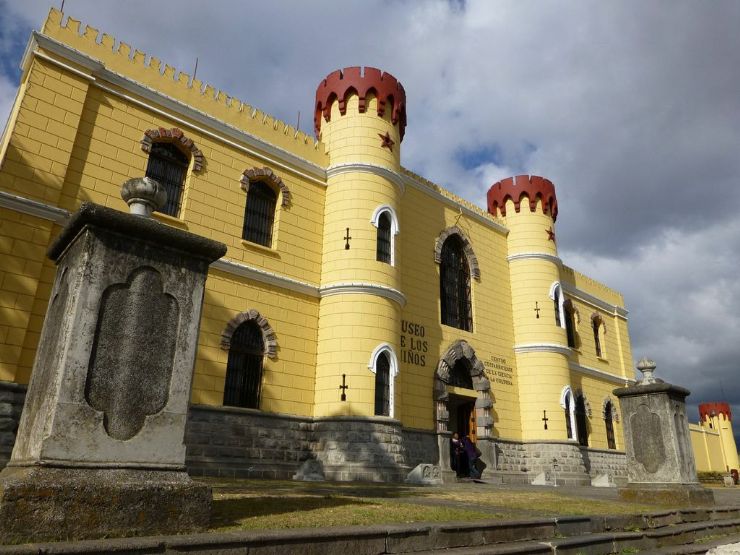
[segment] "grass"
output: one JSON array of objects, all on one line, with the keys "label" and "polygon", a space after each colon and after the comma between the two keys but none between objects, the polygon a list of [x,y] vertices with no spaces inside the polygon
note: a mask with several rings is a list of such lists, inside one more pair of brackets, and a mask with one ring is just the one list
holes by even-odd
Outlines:
[{"label": "grass", "polygon": [[274,529],[402,523],[550,517],[561,515],[586,515],[631,514],[661,510],[660,506],[631,504],[615,500],[591,499],[569,495],[563,490],[538,490],[497,487],[483,489],[475,484],[459,484],[453,487],[424,487],[395,484],[308,482],[220,479],[203,479],[213,488],[214,496],[211,529],[219,531],[241,529]]}]

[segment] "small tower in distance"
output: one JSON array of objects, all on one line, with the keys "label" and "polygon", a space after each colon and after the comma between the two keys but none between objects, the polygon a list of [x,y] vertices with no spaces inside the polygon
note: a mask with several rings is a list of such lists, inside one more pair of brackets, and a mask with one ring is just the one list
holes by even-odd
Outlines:
[{"label": "small tower in distance", "polygon": [[[400,417],[400,387],[394,387],[399,364],[394,353],[399,353],[400,319],[403,297],[400,291],[399,250],[395,238],[399,231],[402,184],[392,176],[399,175],[401,143],[406,125],[405,90],[395,77],[376,68],[349,67],[329,74],[317,87],[314,120],[316,134],[323,144],[329,157],[324,215],[321,287],[314,414],[318,417],[349,415],[363,417],[383,416]],[[390,400],[384,400],[388,409],[378,413],[375,395],[375,371],[373,360],[384,349],[390,360]],[[386,257],[378,252],[380,217],[385,225],[390,221],[389,246],[384,245]],[[341,400],[339,386],[346,380],[346,400]]]},{"label": "small tower in distance", "polygon": [[[560,281],[560,261],[558,257],[555,229],[558,207],[554,185],[547,179],[537,176],[520,175],[493,183],[487,194],[488,212],[503,219],[509,231],[507,239],[511,287],[516,359],[519,379],[519,392],[522,417],[522,439],[526,441],[547,440],[567,440],[568,423],[560,405],[561,390],[571,382],[568,357],[569,349],[565,329],[555,323],[561,318],[549,296]],[[546,431],[542,425],[543,409],[552,420]],[[575,429],[574,422],[570,422],[571,436]]]},{"label": "small tower in distance", "polygon": [[700,424],[702,427],[712,429],[718,433],[720,437],[720,444],[726,470],[740,470],[740,465],[738,459],[737,447],[734,437],[732,426],[732,415],[730,407],[727,402],[708,402],[699,404]]}]

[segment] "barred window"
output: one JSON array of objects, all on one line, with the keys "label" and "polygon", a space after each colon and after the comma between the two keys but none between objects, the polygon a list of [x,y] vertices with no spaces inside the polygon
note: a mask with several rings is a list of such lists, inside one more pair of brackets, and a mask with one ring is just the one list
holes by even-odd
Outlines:
[{"label": "barred window", "polygon": [[608,401],[604,408],[604,414],[608,449],[616,449],[615,437],[613,423],[613,407],[611,401]]},{"label": "barred window", "polygon": [[473,389],[470,363],[465,359],[460,358],[455,364],[451,370],[450,373],[449,385],[467,389]]},{"label": "barred window", "polygon": [[471,288],[469,265],[463,249],[463,244],[458,235],[451,235],[445,241],[441,249],[440,278],[441,317],[442,324],[451,326],[468,331],[472,331]]},{"label": "barred window", "polygon": [[390,361],[387,353],[383,352],[378,355],[376,362],[375,377],[375,415],[390,416]]},{"label": "barred window", "polygon": [[269,247],[272,241],[272,232],[277,198],[277,194],[269,185],[262,181],[256,181],[249,184],[247,195],[242,237],[247,241]]},{"label": "barred window", "polygon": [[234,406],[249,408],[259,408],[259,404],[264,350],[264,344],[261,329],[255,321],[249,320],[239,325],[232,335],[229,351],[226,374],[226,379],[223,405]]},{"label": "barred window", "polygon": [[382,262],[390,264],[392,259],[391,254],[392,245],[391,238],[391,220],[388,212],[382,212],[378,218],[377,235],[377,239],[376,260]]},{"label": "barred window", "polygon": [[165,206],[159,211],[176,218],[179,214],[184,183],[190,159],[174,144],[167,142],[154,142],[151,146],[147,167],[145,175],[158,181],[164,188],[167,194],[167,200]]}]

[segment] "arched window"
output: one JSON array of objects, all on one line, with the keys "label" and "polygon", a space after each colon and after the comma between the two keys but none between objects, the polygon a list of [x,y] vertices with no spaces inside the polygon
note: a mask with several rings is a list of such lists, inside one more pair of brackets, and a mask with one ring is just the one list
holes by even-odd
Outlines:
[{"label": "arched window", "polygon": [[260,391],[261,387],[263,359],[265,351],[262,330],[255,320],[247,320],[238,326],[234,331],[230,340],[223,405],[250,408],[259,408]]},{"label": "arched window", "polygon": [[572,391],[568,385],[563,390],[561,396],[561,406],[564,410],[567,438],[569,439],[573,439],[574,419],[574,403]]},{"label": "arched window", "polygon": [[588,446],[588,439],[587,416],[584,394],[578,394],[575,399],[575,416],[578,442],[583,446]]},{"label": "arched window", "polygon": [[456,235],[450,235],[445,241],[441,249],[440,276],[441,323],[468,331],[472,331],[471,289],[469,265],[464,252],[462,240]]},{"label": "arched window", "polygon": [[461,358],[456,361],[450,372],[449,385],[467,389],[473,389],[471,370],[470,364],[468,360],[464,358]]},{"label": "arched window", "polygon": [[145,175],[156,180],[163,186],[167,193],[167,202],[160,212],[175,217],[179,215],[183,189],[189,163],[189,157],[180,150],[173,142],[152,142],[149,152],[149,157]]},{"label": "arched window", "polygon": [[272,234],[277,197],[277,193],[265,181],[255,181],[249,183],[248,187],[242,237],[246,241],[269,247],[272,241]]},{"label": "arched window", "polygon": [[604,407],[604,415],[606,434],[607,439],[608,449],[616,449],[616,445],[615,438],[613,422],[613,406],[611,401],[607,401]]},{"label": "arched window", "polygon": [[550,298],[553,300],[555,317],[555,322],[557,326],[563,328],[565,327],[564,298],[561,285],[559,282],[554,282],[551,287],[550,292]]},{"label": "arched window", "polygon": [[600,358],[605,358],[605,336],[606,328],[602,318],[598,313],[594,313],[591,318],[592,328],[594,339],[596,356]]},{"label": "arched window", "polygon": [[576,314],[577,310],[570,299],[566,299],[563,303],[563,315],[565,319],[565,326],[568,344],[569,347],[576,348]]},{"label": "arched window", "polygon": [[394,417],[394,389],[395,379],[398,374],[398,361],[391,345],[386,342],[377,346],[371,355],[368,367],[375,375],[375,396],[374,415]]},{"label": "arched window", "polygon": [[371,223],[377,228],[376,237],[376,260],[394,266],[395,264],[395,237],[399,231],[398,219],[392,207],[388,205],[377,206],[372,216]]},{"label": "arched window", "polygon": [[390,264],[391,262],[391,248],[392,244],[391,239],[391,221],[388,212],[383,212],[378,219],[377,236],[376,259],[378,261]]},{"label": "arched window", "polygon": [[386,352],[381,352],[376,360],[375,383],[375,406],[374,415],[390,416],[390,361]]}]

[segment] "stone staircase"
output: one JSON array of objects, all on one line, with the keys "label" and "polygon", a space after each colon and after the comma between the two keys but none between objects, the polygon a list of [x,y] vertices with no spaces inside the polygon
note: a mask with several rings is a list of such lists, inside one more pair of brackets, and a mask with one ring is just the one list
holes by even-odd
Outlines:
[{"label": "stone staircase", "polygon": [[119,553],[124,554],[183,553],[289,555],[348,555],[412,554],[419,555],[479,555],[528,554],[589,555],[637,553],[674,554],[704,553],[713,547],[740,541],[740,507],[716,507],[704,509],[679,510],[629,516],[569,517],[512,521],[485,521],[458,523],[421,523],[402,525],[238,532],[29,544],[0,547],[0,555]]}]

